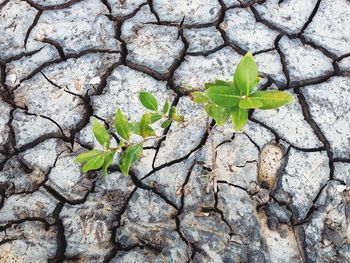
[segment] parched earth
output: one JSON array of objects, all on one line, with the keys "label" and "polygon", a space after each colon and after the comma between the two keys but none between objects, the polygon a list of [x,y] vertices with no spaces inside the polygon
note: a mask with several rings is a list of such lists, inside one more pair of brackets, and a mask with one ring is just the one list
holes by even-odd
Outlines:
[{"label": "parched earth", "polygon": [[[265,1],[233,0],[23,0],[0,0],[0,263],[81,262],[290,262],[350,262],[350,0],[269,0]],[[132,121],[140,118],[142,108],[138,100],[139,91],[151,91],[162,103],[168,96],[189,121],[183,129],[174,125],[165,131],[165,137],[146,146],[143,159],[134,166],[129,177],[122,176],[115,161],[107,178],[99,173],[82,174],[73,157],[81,152],[96,146],[91,130],[91,121],[96,118],[103,121],[114,139],[113,116],[117,107],[121,107]],[[185,86],[201,87],[203,83],[217,78],[230,79],[239,60],[249,49],[254,55],[263,77],[261,88],[287,90],[295,96],[295,102],[278,110],[251,112],[248,125],[241,133],[234,133],[231,124],[219,128],[205,116],[203,109],[191,102]]]}]

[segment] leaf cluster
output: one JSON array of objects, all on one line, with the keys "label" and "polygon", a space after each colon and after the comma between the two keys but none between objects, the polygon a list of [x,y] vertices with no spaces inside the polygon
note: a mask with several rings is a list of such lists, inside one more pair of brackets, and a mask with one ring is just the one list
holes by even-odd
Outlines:
[{"label": "leaf cluster", "polygon": [[204,91],[196,91],[191,93],[192,100],[196,103],[205,105],[205,110],[209,116],[215,120],[217,125],[224,125],[231,117],[235,130],[239,131],[246,125],[248,118],[248,109],[263,109],[261,110],[276,109],[293,101],[293,97],[289,93],[281,91],[267,91],[255,90],[260,81],[260,77],[258,75],[258,68],[251,53],[248,52],[241,60],[237,67],[232,81],[215,80],[217,81],[204,84]]},{"label": "leaf cluster", "polygon": [[[184,122],[184,117],[177,114],[177,110],[176,107],[169,104],[169,99],[167,98],[160,111],[157,100],[154,95],[148,92],[139,92],[139,98],[143,106],[150,111],[146,111],[142,116],[139,122],[129,122],[123,111],[119,107],[117,110],[114,117],[114,124],[116,132],[119,136],[120,139],[117,147],[110,147],[110,135],[104,125],[95,119],[92,125],[94,136],[103,149],[95,149],[82,153],[76,157],[76,162],[83,163],[82,172],[85,173],[89,171],[102,169],[103,174],[107,176],[107,169],[112,163],[117,152],[121,152],[119,163],[119,169],[126,177],[129,173],[130,168],[133,163],[141,158],[143,150],[143,145],[146,140],[158,138],[155,131],[152,127],[152,125],[160,120],[162,129],[169,127],[174,121],[180,124]],[[131,138],[133,134],[143,138],[136,142],[131,142]]]}]

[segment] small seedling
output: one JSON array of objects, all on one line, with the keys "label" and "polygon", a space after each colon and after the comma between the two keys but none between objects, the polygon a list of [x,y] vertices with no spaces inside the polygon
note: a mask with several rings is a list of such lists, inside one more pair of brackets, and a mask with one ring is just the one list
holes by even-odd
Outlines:
[{"label": "small seedling", "polygon": [[[168,97],[160,110],[156,97],[148,92],[140,92],[139,98],[143,106],[148,110],[142,116],[139,122],[129,122],[127,118],[119,107],[116,112],[114,122],[116,131],[120,138],[119,146],[115,147],[110,147],[110,135],[104,126],[97,120],[93,120],[93,132],[96,139],[104,149],[101,150],[95,149],[82,153],[76,157],[76,161],[83,164],[82,171],[85,173],[89,171],[102,169],[103,174],[107,176],[107,169],[113,162],[116,152],[121,152],[119,163],[120,170],[126,177],[133,163],[141,158],[143,150],[143,144],[149,140],[156,140],[163,136],[157,136],[151,125],[159,121],[161,122],[161,128],[166,129],[173,123],[177,123],[181,126],[184,122],[184,117],[178,114],[175,106],[170,106]],[[255,90],[260,81],[258,74],[258,68],[254,61],[252,54],[248,52],[242,59],[237,67],[232,81],[215,80],[215,82],[205,83],[203,90],[191,92],[190,94],[193,101],[198,104],[203,104],[206,112],[209,116],[214,119],[217,125],[223,125],[231,118],[236,131],[240,131],[248,121],[248,109],[261,109],[265,110],[278,108],[293,101],[293,97],[289,93],[281,91],[267,91]],[[132,134],[137,135],[141,139],[136,142],[129,141]]]},{"label": "small seedling", "polygon": [[205,91],[198,91],[190,93],[194,102],[205,105],[205,110],[209,116],[215,120],[217,125],[222,125],[226,123],[231,116],[234,127],[236,131],[240,131],[245,125],[248,119],[248,109],[261,109],[265,110],[278,108],[293,101],[293,97],[289,93],[280,91],[265,91],[255,90],[260,81],[260,77],[258,75],[258,69],[251,53],[247,53],[240,62],[236,70],[232,81],[217,80],[211,83],[205,83],[204,87]]}]

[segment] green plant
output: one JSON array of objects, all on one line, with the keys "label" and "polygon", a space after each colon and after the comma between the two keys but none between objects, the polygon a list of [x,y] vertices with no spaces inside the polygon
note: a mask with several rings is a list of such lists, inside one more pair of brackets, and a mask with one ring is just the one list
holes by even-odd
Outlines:
[{"label": "green plant", "polygon": [[[76,161],[83,164],[82,170],[84,173],[93,170],[102,169],[103,174],[107,176],[107,169],[111,164],[117,152],[121,152],[119,163],[119,168],[124,175],[128,175],[131,165],[136,161],[140,159],[143,151],[143,144],[148,140],[158,139],[163,136],[157,136],[151,125],[161,120],[161,127],[164,129],[170,126],[174,121],[180,125],[184,122],[184,117],[177,114],[177,110],[175,106],[170,106],[168,98],[160,110],[156,99],[150,92],[140,92],[139,98],[143,106],[149,110],[143,114],[139,122],[129,122],[121,109],[117,109],[114,120],[116,131],[120,137],[120,141],[118,147],[110,147],[110,137],[108,132],[104,126],[96,120],[93,121],[93,132],[95,137],[104,149],[95,149],[82,153],[76,157]],[[276,109],[293,101],[293,97],[286,92],[278,91],[267,91],[255,90],[260,81],[258,74],[258,68],[251,53],[247,53],[242,59],[237,67],[232,81],[215,80],[215,82],[205,83],[203,91],[194,91],[190,93],[192,100],[196,103],[204,105],[205,110],[208,115],[215,120],[217,125],[224,125],[231,117],[235,130],[240,131],[248,121],[248,109]],[[137,136],[143,138],[136,142],[131,142],[130,138],[133,133]]]}]

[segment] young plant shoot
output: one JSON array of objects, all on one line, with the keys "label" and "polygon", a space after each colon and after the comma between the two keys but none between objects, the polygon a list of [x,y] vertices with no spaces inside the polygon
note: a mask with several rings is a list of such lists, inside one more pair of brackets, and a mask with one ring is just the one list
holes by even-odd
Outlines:
[{"label": "young plant shoot", "polygon": [[[168,97],[160,110],[157,100],[154,95],[148,92],[140,92],[139,97],[141,104],[148,110],[142,116],[139,122],[129,122],[127,118],[119,107],[116,112],[114,120],[115,128],[120,140],[118,147],[110,147],[110,135],[104,126],[97,120],[93,120],[93,134],[103,149],[99,150],[95,149],[82,153],[76,157],[76,161],[83,164],[82,171],[85,173],[92,170],[102,170],[103,175],[107,176],[107,169],[112,163],[117,152],[121,152],[119,163],[119,169],[126,177],[133,163],[141,158],[143,150],[143,145],[146,140],[159,139],[151,125],[157,122],[161,121],[161,128],[166,129],[174,122],[181,124],[184,122],[184,117],[177,114],[177,110],[175,106],[170,106]],[[235,130],[239,131],[244,127],[248,120],[248,109],[260,109],[265,110],[278,108],[287,104],[293,101],[293,96],[286,92],[271,90],[267,91],[257,90],[256,88],[260,81],[258,74],[258,68],[251,53],[248,52],[242,59],[238,65],[234,74],[233,80],[229,81],[217,80],[215,82],[205,83],[203,91],[195,91],[190,94],[193,101],[198,104],[203,104],[205,110],[209,117],[215,120],[217,125],[223,125],[231,118]],[[136,142],[131,142],[130,138],[132,134],[138,135],[140,140]]]}]

